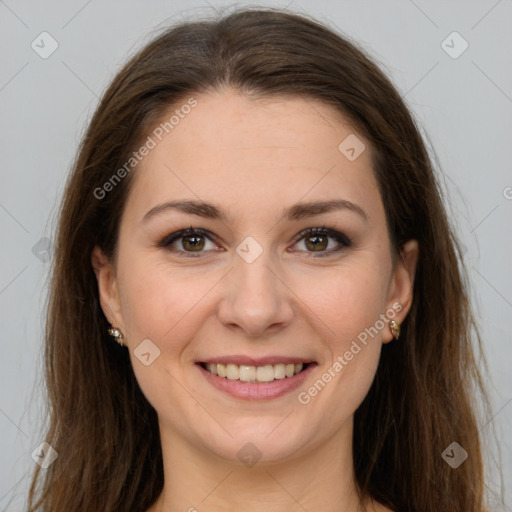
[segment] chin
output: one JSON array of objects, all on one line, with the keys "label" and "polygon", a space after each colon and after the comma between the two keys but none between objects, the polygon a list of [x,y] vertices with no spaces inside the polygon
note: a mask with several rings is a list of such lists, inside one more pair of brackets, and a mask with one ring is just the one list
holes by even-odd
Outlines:
[{"label": "chin", "polygon": [[[260,420],[256,427],[253,419],[248,417],[247,421],[239,421],[236,427],[226,428],[233,437],[229,437],[224,431],[215,438],[211,438],[211,432],[204,444],[217,456],[227,461],[251,467],[255,464],[261,465],[266,464],[272,465],[286,461],[304,450],[308,443],[304,435],[290,429],[290,425],[285,425],[286,419],[280,427],[278,422],[274,418],[267,420]],[[250,426],[246,422],[252,422]]]}]

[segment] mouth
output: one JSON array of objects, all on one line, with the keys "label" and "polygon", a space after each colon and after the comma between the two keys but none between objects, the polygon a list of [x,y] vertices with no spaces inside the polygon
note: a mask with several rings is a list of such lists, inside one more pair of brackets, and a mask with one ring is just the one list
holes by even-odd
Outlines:
[{"label": "mouth", "polygon": [[281,363],[272,365],[270,364],[258,366],[252,365],[241,365],[230,363],[207,363],[203,362],[199,364],[208,372],[221,378],[236,381],[252,383],[266,383],[287,378],[291,378],[306,370],[309,364],[315,363]]},{"label": "mouth", "polygon": [[[197,362],[196,366],[207,382],[215,389],[235,398],[254,401],[274,399],[290,393],[300,387],[312,373],[317,365],[315,361],[292,360],[281,358],[255,361],[233,357],[231,362],[218,360]],[[255,364],[236,364],[241,362]]]}]

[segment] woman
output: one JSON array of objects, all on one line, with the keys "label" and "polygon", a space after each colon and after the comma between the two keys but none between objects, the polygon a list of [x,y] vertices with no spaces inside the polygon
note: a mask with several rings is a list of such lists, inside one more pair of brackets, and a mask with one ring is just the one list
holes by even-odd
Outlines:
[{"label": "woman", "polygon": [[353,44],[313,20],[278,10],[239,10],[217,21],[186,23],[168,30],[140,51],[115,77],[92,119],[68,181],[61,210],[46,337],[46,375],[52,416],[46,440],[59,456],[44,472],[37,467],[30,494],[30,511],[296,511],[483,511],[483,484],[481,453],[471,390],[481,382],[472,347],[473,321],[456,244],[423,140],[403,100],[382,72]]}]

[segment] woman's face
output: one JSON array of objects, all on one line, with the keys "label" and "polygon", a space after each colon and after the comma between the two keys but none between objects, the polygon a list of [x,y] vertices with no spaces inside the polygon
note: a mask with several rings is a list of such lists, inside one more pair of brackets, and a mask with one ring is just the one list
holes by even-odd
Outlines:
[{"label": "woman's face", "polygon": [[[391,340],[389,320],[402,321],[409,309],[416,254],[416,242],[407,243],[403,258],[393,259],[383,205],[372,169],[369,144],[333,109],[315,100],[291,98],[249,100],[233,90],[194,96],[198,103],[160,140],[139,163],[121,221],[116,264],[107,261],[97,248],[92,255],[99,283],[102,306],[107,318],[123,331],[135,374],[145,396],[158,413],[162,437],[236,462],[247,456],[273,462],[304,454],[336,435],[350,435],[353,414],[367,393],[376,372],[382,344]],[[170,236],[192,226],[197,234]],[[289,376],[300,369],[301,362],[306,369],[294,376]],[[172,207],[170,203],[187,203]]]}]

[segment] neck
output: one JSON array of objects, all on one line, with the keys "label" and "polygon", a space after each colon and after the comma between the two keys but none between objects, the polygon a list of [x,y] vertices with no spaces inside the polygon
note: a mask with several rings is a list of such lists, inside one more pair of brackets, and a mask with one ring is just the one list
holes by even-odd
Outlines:
[{"label": "neck", "polygon": [[[160,429],[164,467],[164,489],[158,500],[149,512],[199,512],[203,510],[213,510],[254,512],[263,510],[270,512],[303,512],[307,510],[321,510],[325,512],[355,512],[361,510],[354,480],[352,453],[352,422],[348,422],[327,441],[292,458],[288,457],[285,461],[265,461],[264,455],[253,467],[247,467],[239,462],[227,460],[185,441],[174,432],[160,424]],[[368,512],[376,509],[369,507]]]}]

